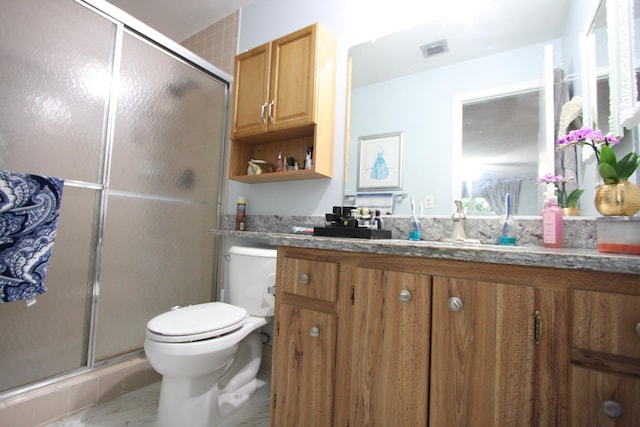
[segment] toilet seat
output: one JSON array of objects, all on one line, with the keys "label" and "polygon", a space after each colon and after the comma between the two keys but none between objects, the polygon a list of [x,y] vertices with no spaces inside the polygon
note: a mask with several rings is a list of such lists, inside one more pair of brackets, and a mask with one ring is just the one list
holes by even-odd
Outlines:
[{"label": "toilet seat", "polygon": [[220,302],[212,302],[185,307],[167,312],[159,315],[150,320],[147,325],[146,335],[149,339],[160,342],[175,343],[191,342],[213,338],[232,332],[242,327],[247,318],[247,311],[243,308]]}]

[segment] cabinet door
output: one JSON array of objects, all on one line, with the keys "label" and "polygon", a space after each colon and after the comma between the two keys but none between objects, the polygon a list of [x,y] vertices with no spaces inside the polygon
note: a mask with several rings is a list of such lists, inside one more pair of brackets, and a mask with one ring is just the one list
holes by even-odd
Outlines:
[{"label": "cabinet door", "polygon": [[349,426],[377,426],[412,427],[425,426],[427,422],[428,397],[430,322],[430,302],[431,276],[363,268],[356,268],[353,277],[353,296],[351,353],[349,391]]},{"label": "cabinet door", "polygon": [[233,138],[261,133],[267,131],[269,87],[270,45],[267,43],[238,55],[235,60],[234,76],[233,111]]},{"label": "cabinet door", "polygon": [[622,375],[606,373],[573,366],[571,372],[570,426],[575,427],[591,426],[606,427],[636,427],[640,425],[640,378]]},{"label": "cabinet door", "polygon": [[336,316],[334,315],[287,304],[279,304],[274,347],[275,362],[272,377],[271,426],[276,427],[303,426],[307,427],[322,426],[332,426],[333,418],[333,401],[336,330]]},{"label": "cabinet door", "polygon": [[433,287],[430,407],[429,422],[431,426],[523,426],[532,425],[534,392],[533,381],[534,353],[534,290],[530,287],[439,277],[435,277]]},{"label": "cabinet door", "polygon": [[271,51],[270,95],[268,112],[270,112],[269,123],[270,130],[275,130],[294,127],[313,123],[316,79],[316,39],[317,27],[314,25],[295,32],[272,42]]}]

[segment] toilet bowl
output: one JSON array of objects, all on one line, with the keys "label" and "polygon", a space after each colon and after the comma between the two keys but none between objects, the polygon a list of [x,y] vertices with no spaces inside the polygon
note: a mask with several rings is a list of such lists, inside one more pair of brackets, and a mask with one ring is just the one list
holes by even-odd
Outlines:
[{"label": "toilet bowl", "polygon": [[148,322],[144,347],[149,363],[162,376],[162,380],[156,425],[160,427],[188,426],[201,427],[216,426],[247,401],[255,391],[264,384],[256,378],[260,366],[262,345],[259,328],[267,324],[273,314],[273,297],[266,291],[275,281],[276,249],[232,247],[230,251],[229,282],[229,303],[213,302],[184,307],[158,315]]}]

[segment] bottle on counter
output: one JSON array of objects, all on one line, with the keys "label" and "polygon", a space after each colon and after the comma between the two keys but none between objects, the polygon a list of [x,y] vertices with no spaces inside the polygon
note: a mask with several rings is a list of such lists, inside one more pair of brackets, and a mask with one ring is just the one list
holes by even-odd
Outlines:
[{"label": "bottle on counter", "polygon": [[561,208],[557,205],[557,197],[554,195],[548,195],[545,202],[545,206],[541,214],[542,216],[542,228],[543,246],[549,248],[563,248],[563,216]]},{"label": "bottle on counter", "polygon": [[237,205],[236,218],[236,222],[235,229],[241,231],[245,230],[246,206],[247,204],[245,198],[242,196],[238,196]]}]

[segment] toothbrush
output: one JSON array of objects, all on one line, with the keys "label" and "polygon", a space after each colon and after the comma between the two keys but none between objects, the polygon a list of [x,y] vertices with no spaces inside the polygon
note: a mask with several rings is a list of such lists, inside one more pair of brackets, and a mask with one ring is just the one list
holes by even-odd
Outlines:
[{"label": "toothbrush", "polygon": [[419,225],[416,215],[416,205],[413,197],[410,197],[410,202],[412,215],[413,229],[414,230],[410,230],[409,235],[409,240],[420,240],[420,236]]},{"label": "toothbrush", "polygon": [[415,202],[413,197],[410,198],[410,199],[412,215],[412,220],[413,220],[416,227],[417,230],[418,228],[418,223],[416,213],[416,209]]},{"label": "toothbrush", "polygon": [[505,219],[503,225],[502,236],[505,237],[507,236],[507,231],[508,221],[510,217],[511,201],[511,197],[510,193],[506,193],[505,198],[505,204],[506,214]]}]

